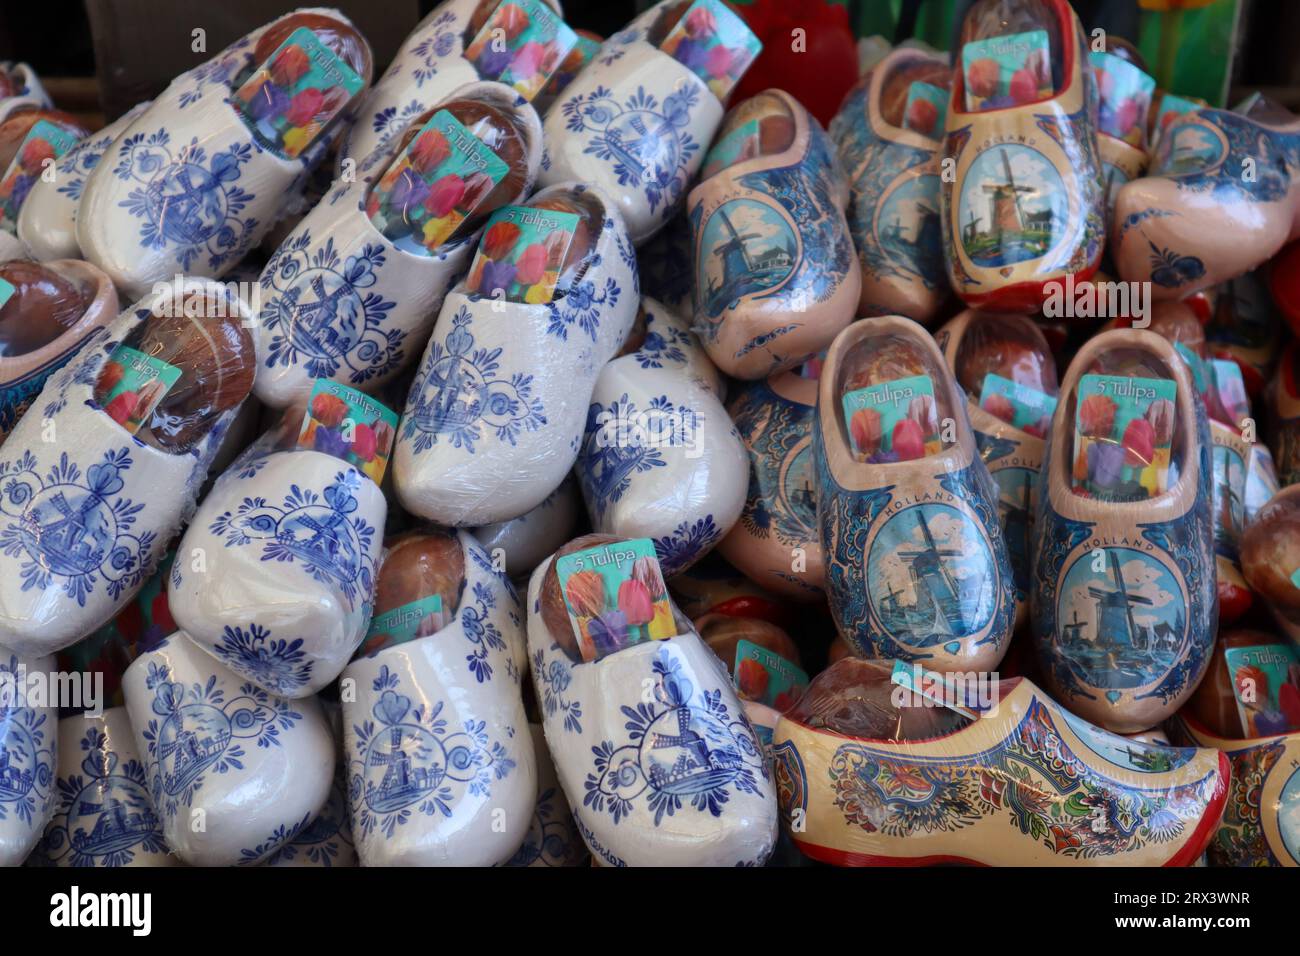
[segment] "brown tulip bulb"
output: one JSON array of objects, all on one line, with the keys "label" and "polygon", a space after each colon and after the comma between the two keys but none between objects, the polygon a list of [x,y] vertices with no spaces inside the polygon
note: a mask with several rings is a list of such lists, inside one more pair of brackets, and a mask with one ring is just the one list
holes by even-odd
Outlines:
[{"label": "brown tulip bulb", "polygon": [[371,52],[368,43],[354,27],[340,19],[320,13],[300,11],[290,15],[271,25],[260,37],[254,51],[253,61],[259,65],[269,59],[281,45],[299,28],[310,29],[324,45],[343,60],[364,80],[368,82],[372,74]]},{"label": "brown tulip bulb", "polygon": [[[550,636],[574,662],[580,662],[582,658],[559,580],[555,560],[552,560],[543,580],[540,594],[541,616]],[[555,558],[622,540],[616,536],[601,534],[589,534],[571,541],[556,552]]]},{"label": "brown tulip bulb", "polygon": [[24,355],[36,351],[54,341],[80,321],[94,297],[94,290],[67,278],[39,263],[21,260],[0,263],[0,278],[14,286],[14,292],[0,308],[0,358]]},{"label": "brown tulip bulb", "polygon": [[946,707],[917,705],[895,706],[894,695],[904,692],[892,683],[890,666],[878,662],[845,656],[815,677],[807,690],[786,716],[814,729],[824,729],[851,737],[896,741],[925,739],[950,733],[968,724],[968,719]]},{"label": "brown tulip bulb", "polygon": [[798,666],[801,662],[798,646],[783,629],[763,619],[736,616],[716,613],[711,613],[702,616],[694,622],[697,633],[732,672],[734,668],[737,644],[742,640],[747,640],[774,653]]},{"label": "brown tulip bulb", "polygon": [[1274,611],[1295,625],[1300,626],[1300,589],[1295,586],[1292,576],[1300,567],[1300,486],[1291,486],[1274,496],[1259,512],[1254,522],[1247,526],[1241,536],[1240,551],[1241,566],[1247,582],[1256,593],[1271,605]]},{"label": "brown tulip bulb", "polygon": [[987,375],[994,374],[1050,395],[1056,395],[1059,389],[1055,364],[1045,338],[1032,320],[1022,316],[973,313],[958,349],[955,362],[958,382],[973,400],[978,401]]},{"label": "brown tulip bulb", "polygon": [[448,531],[424,531],[406,535],[390,545],[378,578],[375,605],[375,616],[436,594],[441,597],[442,613],[422,619],[417,636],[427,636],[440,630],[456,615],[465,583],[465,560],[462,547],[456,534]]}]

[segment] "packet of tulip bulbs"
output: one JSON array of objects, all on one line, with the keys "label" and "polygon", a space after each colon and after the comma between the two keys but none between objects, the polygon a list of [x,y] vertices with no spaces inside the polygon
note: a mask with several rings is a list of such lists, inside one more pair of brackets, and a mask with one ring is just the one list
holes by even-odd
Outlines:
[{"label": "packet of tulip bulbs", "polygon": [[296,443],[298,447],[332,455],[352,464],[378,485],[382,480],[389,458],[398,420],[397,414],[370,396],[343,384],[319,378],[315,383],[309,397],[306,413]]},{"label": "packet of tulip bulbs", "polygon": [[417,255],[429,255],[450,238],[509,172],[509,166],[445,109],[437,112],[378,181],[367,200],[367,214],[374,226],[400,250]]},{"label": "packet of tulip bulbs", "polygon": [[1256,646],[1225,647],[1224,656],[1244,736],[1249,739],[1294,731],[1300,718],[1300,697],[1294,689],[1300,680],[1300,660],[1292,647],[1284,644],[1263,644]]},{"label": "packet of tulip bulbs", "polygon": [[483,80],[495,80],[513,88],[530,102],[543,90],[548,81],[578,42],[578,36],[544,0],[510,0],[497,7],[466,49],[464,56],[473,63]]},{"label": "packet of tulip bulbs", "polygon": [[364,85],[363,79],[306,27],[300,27],[291,34],[262,66],[255,70],[233,96],[233,102],[260,143],[285,158],[297,158]]},{"label": "packet of tulip bulbs", "polygon": [[915,81],[909,85],[903,116],[904,127],[931,138],[942,138],[945,127],[946,115],[949,98],[948,90],[927,82]]},{"label": "packet of tulip bulbs", "polygon": [[646,640],[663,640],[676,634],[671,606],[653,543],[649,538],[642,538],[609,543],[556,558],[556,573],[583,660],[592,661]]},{"label": "packet of tulip bulbs", "polygon": [[810,683],[806,672],[782,656],[749,640],[742,639],[737,643],[732,671],[734,684],[741,699],[755,701],[782,711],[792,706]]},{"label": "packet of tulip bulbs", "polygon": [[48,165],[68,152],[79,141],[75,134],[45,120],[39,120],[32,125],[0,180],[0,227],[14,232],[19,211],[28,194]]},{"label": "packet of tulip bulbs", "polygon": [[434,634],[446,624],[441,594],[433,594],[373,615],[365,638],[355,654],[357,658],[366,657],[386,647],[404,643],[426,634]]},{"label": "packet of tulip bulbs", "polygon": [[762,151],[764,120],[777,119],[789,122],[789,112],[784,103],[774,97],[761,96],[751,98],[743,102],[727,118],[705,157],[700,175],[701,180],[707,179],[721,170],[759,156]]},{"label": "packet of tulip bulbs", "polygon": [[984,379],[978,405],[993,416],[1037,437],[1045,437],[1057,403],[1057,398],[1033,387],[1018,383],[995,373],[987,373]]},{"label": "packet of tulip bulbs", "polygon": [[538,113],[545,113],[540,104],[553,102],[577,75],[595,56],[603,42],[594,34],[575,31],[577,38],[575,45],[564,58],[547,83],[538,102]]},{"label": "packet of tulip bulbs", "polygon": [[1242,422],[1251,414],[1250,403],[1240,366],[1232,359],[1213,359],[1208,362],[1207,387],[1207,407],[1212,418],[1239,430],[1243,427]]},{"label": "packet of tulip bulbs", "polygon": [[966,110],[976,112],[1033,102],[1050,96],[1053,91],[1049,39],[1046,30],[1033,30],[1027,32],[998,36],[967,42],[962,49]]},{"label": "packet of tulip bulbs", "polygon": [[[1206,101],[1192,98],[1187,98],[1168,93],[1164,93],[1161,97],[1157,111],[1155,116],[1151,147],[1154,148],[1159,141],[1164,131],[1184,115],[1195,112],[1208,105]],[[1175,172],[1183,171],[1175,169]],[[1194,161],[1199,162],[1199,158]]]},{"label": "packet of tulip bulbs", "polygon": [[500,298],[513,302],[543,304],[553,299],[568,250],[580,221],[579,214],[524,206],[507,206],[497,211],[487,222],[467,282],[467,288],[485,297]]},{"label": "packet of tulip bulbs", "polygon": [[719,0],[696,0],[660,44],[660,49],[680,62],[703,80],[718,99],[724,101],[762,49],[762,43],[748,27],[742,18]]},{"label": "packet of tulip bulbs", "polygon": [[150,421],[154,411],[183,372],[180,368],[133,348],[123,345],[116,348],[101,372],[98,386],[103,410],[115,421],[133,435],[146,423]]},{"label": "packet of tulip bulbs", "polygon": [[1075,457],[1072,477],[1075,491],[1110,501],[1134,501],[1156,496],[1167,490],[1177,391],[1176,382],[1166,379],[1089,374],[1080,380],[1076,413]]},{"label": "packet of tulip bulbs", "polygon": [[1155,79],[1129,61],[1110,53],[1093,51],[1089,55],[1089,60],[1095,72],[1100,94],[1099,131],[1139,148],[1143,148],[1146,132],[1146,120],[1155,86]]},{"label": "packet of tulip bulbs", "polygon": [[913,460],[941,451],[935,407],[933,382],[928,375],[916,375],[848,391],[842,398],[842,408],[853,450],[861,460],[877,463]]}]

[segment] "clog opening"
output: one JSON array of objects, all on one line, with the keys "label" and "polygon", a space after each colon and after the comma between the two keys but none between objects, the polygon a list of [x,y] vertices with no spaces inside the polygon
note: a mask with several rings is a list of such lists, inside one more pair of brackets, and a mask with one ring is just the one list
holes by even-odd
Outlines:
[{"label": "clog opening", "polygon": [[[943,114],[946,109],[947,95],[952,83],[952,68],[945,63],[928,59],[905,60],[892,66],[882,81],[879,108],[882,120],[896,129],[910,129],[933,140],[943,136]],[[925,87],[930,87],[944,94],[940,99]]]},{"label": "clog opening", "polygon": [[1220,632],[1205,676],[1188,702],[1187,707],[1193,717],[1213,734],[1224,739],[1242,740],[1300,731],[1300,663],[1287,639],[1252,629]]},{"label": "clog opening", "polygon": [[[954,103],[960,112],[980,112],[1022,106],[1047,100],[1060,94],[1078,51],[1064,40],[1074,35],[1069,20],[1072,14],[1068,5],[1047,0],[979,0],[968,11],[964,19],[958,48]],[[998,38],[1016,38],[1017,43],[997,43]],[[1034,43],[1044,35],[1046,44]]]},{"label": "clog opening", "polygon": [[681,2],[666,5],[658,11],[653,20],[647,27],[645,35],[647,43],[655,47],[659,46],[685,14],[692,4],[694,0],[681,0]]},{"label": "clog opening", "polygon": [[1292,486],[1275,495],[1259,512],[1254,521],[1247,526],[1241,536],[1240,555],[1242,570],[1251,587],[1270,605],[1274,613],[1294,628],[1300,628],[1300,589],[1295,582],[1300,581],[1300,486]]},{"label": "clog opening", "polygon": [[275,53],[279,46],[299,28],[305,28],[313,32],[323,45],[346,62],[351,69],[368,82],[372,74],[372,57],[369,45],[359,32],[347,22],[322,13],[299,11],[271,24],[260,37],[255,47],[249,70],[231,86],[236,90],[248,76]]},{"label": "clog opening", "polygon": [[789,149],[796,138],[796,122],[793,112],[784,98],[771,91],[766,91],[740,103],[729,111],[715,137],[703,165],[700,180],[706,180],[726,169],[759,157],[777,155]]},{"label": "clog opening", "polygon": [[970,725],[972,721],[956,711],[926,699],[891,681],[892,667],[886,663],[845,656],[815,676],[806,691],[786,714],[788,718],[814,730],[825,730],[848,737],[880,741],[921,741],[945,737]]},{"label": "clog opening", "polygon": [[1031,320],[1026,317],[975,313],[971,317],[960,341],[954,361],[957,378],[969,401],[1001,420],[1039,438],[1046,437],[1059,389],[1055,363],[1046,341]]},{"label": "clog opening", "polygon": [[[721,660],[731,675],[736,676],[737,660],[737,647],[742,640],[755,644],[777,655],[797,667],[802,665],[798,646],[784,629],[771,622],[758,618],[711,612],[696,618],[692,626],[704,642]],[[737,687],[742,699],[761,700],[766,687],[768,671],[752,660],[741,661]],[[782,711],[792,702],[776,702],[773,706]]]},{"label": "clog opening", "polygon": [[[1071,431],[1070,488],[1075,495],[1116,502],[1144,501],[1164,494],[1174,488],[1186,467],[1196,423],[1191,414],[1185,414],[1174,371],[1161,356],[1140,347],[1117,347],[1098,353],[1068,397],[1064,422]],[[1088,391],[1081,403],[1078,397],[1081,390]]]},{"label": "clog opening", "polygon": [[368,656],[388,646],[436,634],[456,619],[466,581],[465,555],[458,536],[453,532],[439,529],[409,533],[390,542],[378,577],[371,627],[356,656]]},{"label": "clog opening", "polygon": [[76,325],[92,302],[96,291],[90,283],[71,276],[65,276],[49,267],[33,261],[15,260],[0,264],[0,278],[13,286],[13,292],[0,307],[0,359],[22,356],[36,351],[53,342]]},{"label": "clog opening", "polygon": [[948,373],[931,352],[908,335],[886,331],[864,337],[847,349],[836,372],[835,393],[840,398],[835,410],[843,442],[859,462],[886,464],[913,460],[938,454],[958,440],[954,428],[945,427],[944,421],[955,421],[947,387]]},{"label": "clog opening", "polygon": [[204,438],[224,413],[242,404],[252,387],[257,364],[252,337],[236,302],[203,289],[187,290],[181,298],[159,297],[148,317],[134,327],[100,371],[93,398],[109,417],[145,443],[171,454],[184,454]]},{"label": "clog opening", "polygon": [[[479,90],[441,103],[413,120],[405,129],[391,165],[366,192],[366,212],[374,220],[383,194],[387,204],[381,232],[393,242],[457,210],[469,210],[469,214],[441,241],[440,246],[456,242],[478,229],[492,212],[522,197],[528,178],[529,135],[520,111],[488,90]],[[453,152],[444,135],[436,129],[424,130],[425,125],[439,112],[446,110],[486,147],[507,164],[508,171],[494,186],[489,176],[482,172],[465,175],[453,168],[444,173],[440,168]]]}]

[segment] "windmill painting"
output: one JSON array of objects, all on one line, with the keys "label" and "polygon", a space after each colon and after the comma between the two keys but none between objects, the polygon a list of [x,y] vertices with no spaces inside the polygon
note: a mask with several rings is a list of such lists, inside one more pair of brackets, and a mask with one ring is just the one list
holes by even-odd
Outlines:
[{"label": "windmill painting", "polygon": [[785,281],[793,271],[798,257],[798,241],[793,230],[776,209],[751,199],[734,199],[722,204],[708,216],[702,227],[697,266],[698,274],[698,294],[706,315],[715,317],[734,305],[744,296],[775,287]]},{"label": "windmill painting", "polygon": [[1043,154],[1025,144],[995,146],[981,153],[971,164],[966,173],[957,210],[959,222],[955,224],[965,252],[976,265],[987,267],[1000,267],[1041,257],[1058,242],[1067,220],[1068,198],[1060,175]]},{"label": "windmill painting", "polygon": [[1060,590],[1057,618],[1062,652],[1081,679],[1094,686],[1133,688],[1151,683],[1175,665],[1183,653],[1186,640],[1186,615],[1180,587],[1170,572],[1154,558],[1129,548],[1106,548],[1099,554],[1089,551],[1082,554],[1069,569]]},{"label": "windmill painting", "polygon": [[876,229],[880,245],[895,266],[909,272],[919,270],[921,277],[929,280],[943,278],[944,263],[939,208],[940,180],[937,175],[927,174],[906,180],[888,193],[880,204],[876,219]]}]

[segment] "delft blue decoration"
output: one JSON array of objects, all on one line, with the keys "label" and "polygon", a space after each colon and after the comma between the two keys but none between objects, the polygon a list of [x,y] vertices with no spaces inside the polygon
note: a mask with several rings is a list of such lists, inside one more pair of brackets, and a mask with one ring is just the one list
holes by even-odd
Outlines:
[{"label": "delft blue decoration", "polygon": [[[571,681],[570,669],[563,659],[555,658],[547,665],[542,651],[538,650],[534,653],[533,672],[541,686],[542,705],[547,716],[553,716],[558,712],[564,715],[564,728],[566,732],[581,733],[582,708],[580,699],[565,696]],[[550,648],[551,652],[557,652],[561,649],[558,644],[553,642]]]},{"label": "delft blue decoration", "polygon": [[[815,413],[815,407],[791,401],[775,393],[766,382],[760,381],[748,386],[731,407],[734,421],[750,452],[751,469],[746,501],[740,520],[748,533],[758,538],[773,537],[786,547],[802,547],[816,538],[816,501],[812,487],[811,445],[808,439]],[[801,488],[792,485],[801,477],[805,480]]]},{"label": "delft blue decoration", "polygon": [[145,249],[170,247],[182,268],[188,271],[197,258],[206,257],[205,268],[215,271],[242,258],[255,236],[257,221],[240,217],[242,210],[257,197],[237,185],[245,166],[253,156],[253,145],[239,142],[210,155],[195,136],[188,145],[172,147],[170,134],[163,128],[151,134],[137,133],[125,138],[118,148],[119,161],[113,172],[120,180],[137,185],[119,205],[141,223],[140,243]]},{"label": "delft blue decoration", "polygon": [[[457,29],[455,23],[457,18],[453,12],[447,11],[435,18],[426,28],[427,35],[406,54],[419,60],[418,64],[411,69],[411,74],[415,81],[417,89],[421,87],[438,74],[438,62],[447,57],[456,49]],[[388,72],[386,78],[390,78],[401,73],[404,58]]]},{"label": "delft blue decoration", "polygon": [[473,455],[475,442],[488,435],[514,446],[521,431],[535,431],[547,422],[542,401],[533,395],[533,376],[520,372],[500,377],[503,348],[476,348],[471,327],[473,318],[463,304],[453,319],[453,328],[443,343],[434,338],[412,386],[402,427],[404,440],[413,440],[415,454],[435,446],[440,438]]},{"label": "delft blue decoration", "polygon": [[351,840],[348,826],[343,769],[341,765],[337,769],[335,781],[325,807],[307,826],[300,828],[293,838],[282,843],[265,861],[265,865],[271,866],[291,864],[301,856],[309,863],[324,868],[332,867],[339,862],[345,843],[351,848]]},{"label": "delft blue decoration", "polygon": [[[379,141],[371,152],[371,157],[382,156],[386,159],[391,158],[386,155],[386,148],[393,138],[404,130],[412,120],[426,112],[424,105],[419,101],[413,99],[403,107],[391,106],[380,111],[372,117],[372,131],[380,135]],[[366,168],[371,164],[367,163]]]},{"label": "delft blue decoration", "polygon": [[236,696],[230,698],[216,675],[188,684],[173,680],[169,665],[150,662],[146,677],[146,688],[155,692],[151,707],[157,718],[151,718],[141,732],[147,747],[147,768],[154,807],[170,819],[190,805],[210,775],[242,772],[249,755],[244,746],[281,747],[280,732],[292,729],[302,717],[289,700],[275,697],[249,682],[241,685]]},{"label": "delft blue decoration", "polygon": [[[618,302],[623,291],[614,278],[610,275],[599,289],[595,281],[585,278],[573,284],[562,298],[546,303],[548,314],[547,333],[567,342],[569,330],[575,325],[596,342],[602,308],[612,310]],[[602,253],[593,253],[590,257],[586,275],[591,275],[599,271],[603,261]],[[634,278],[637,274],[633,263],[631,268]],[[619,241],[621,254],[622,240],[620,236]]]},{"label": "delft blue decoration", "polygon": [[135,758],[123,762],[109,747],[103,729],[92,725],[81,738],[80,748],[86,755],[80,765],[81,773],[59,778],[56,783],[60,800],[58,825],[47,830],[40,852],[47,861],[67,857],[70,865],[76,867],[119,867],[131,864],[137,853],[162,854],[167,852],[160,823],[149,794],[145,766]]},{"label": "delft blue decoration", "polygon": [[645,409],[639,409],[626,392],[607,406],[596,400],[589,406],[578,470],[578,476],[596,522],[600,522],[611,505],[621,499],[633,484],[633,476],[667,464],[662,452],[664,448],[688,447],[693,441],[699,425],[698,415],[688,405],[677,406],[666,394],[652,397]]},{"label": "delft blue decoration", "polygon": [[252,38],[246,35],[213,59],[198,66],[183,76],[188,86],[181,94],[178,101],[179,109],[184,110],[202,99],[209,90],[214,90],[223,98],[230,94],[235,78],[244,68],[249,55],[244,53],[252,44]]},{"label": "delft blue decoration", "polygon": [[579,841],[575,841],[562,795],[557,787],[552,786],[544,789],[540,792],[535,805],[533,821],[523,843],[506,865],[513,867],[526,867],[539,863],[551,867],[559,867],[571,865],[570,861],[585,856],[585,849]]},{"label": "delft blue decoration", "polygon": [[612,90],[601,85],[587,94],[578,94],[560,106],[569,132],[588,135],[589,144],[583,151],[612,164],[619,186],[643,189],[651,214],[661,207],[670,208],[682,198],[689,180],[689,165],[700,145],[689,132],[692,111],[700,102],[700,90],[693,84],[683,84],[680,88],[664,97],[662,101],[639,85],[636,92],[620,102]]},{"label": "delft blue decoration", "polygon": [[280,824],[260,843],[251,848],[243,848],[240,852],[240,858],[235,865],[240,866],[258,865],[282,847],[295,841],[308,829],[312,817],[308,814],[294,824]]},{"label": "delft blue decoration", "polygon": [[259,285],[269,296],[258,315],[270,337],[265,367],[301,365],[309,377],[342,380],[357,386],[394,370],[402,363],[405,331],[381,328],[396,303],[373,291],[387,259],[380,243],[366,244],[358,254],[343,258],[335,248],[333,236],[313,252],[311,231],[305,230],[278,248],[263,271]]},{"label": "delft blue decoration", "polygon": [[700,555],[713,547],[722,537],[722,530],[718,527],[711,514],[692,521],[683,521],[670,534],[652,539],[664,574],[668,578],[684,569],[696,560]]},{"label": "delft blue decoration", "polygon": [[62,452],[59,462],[40,475],[36,457],[27,449],[18,459],[0,462],[0,547],[6,556],[22,559],[19,569],[23,590],[60,588],[82,607],[101,579],[112,599],[138,586],[153,572],[151,552],[157,536],[151,531],[134,532],[134,526],[145,505],[117,495],[124,487],[123,477],[134,465],[128,448],[107,451],[100,462],[83,471]]},{"label": "delft blue decoration", "polygon": [[[458,798],[466,795],[490,798],[493,782],[505,779],[516,766],[501,741],[491,741],[486,722],[471,718],[455,729],[442,714],[445,703],[423,700],[415,705],[411,697],[400,693],[401,678],[383,665],[373,683],[373,691],[380,694],[372,709],[373,718],[353,727],[357,751],[349,755],[349,796],[356,832],[367,835],[379,829],[389,838],[415,815],[452,817]],[[493,728],[513,737],[513,727]]]},{"label": "delft blue decoration", "polygon": [[[1043,665],[1061,694],[1095,701],[1101,691],[1113,705],[1125,690],[1145,688],[1135,699],[1158,699],[1165,704],[1179,697],[1202,673],[1213,646],[1218,610],[1211,516],[1211,445],[1204,406],[1197,402],[1197,428],[1201,434],[1200,475],[1195,503],[1187,513],[1172,521],[1135,524],[1132,535],[1105,545],[1105,568],[1093,569],[1094,548],[1087,549],[1066,567],[1068,555],[1097,536],[1097,523],[1075,521],[1062,517],[1051,507],[1048,494],[1040,495],[1037,518],[1043,536],[1033,566],[1033,623]],[[1142,607],[1160,619],[1152,626],[1136,624],[1127,609],[1138,602],[1136,595],[1120,603],[1105,595],[1123,593],[1122,567],[1139,560],[1160,588],[1174,598],[1161,608]],[[1080,620],[1069,593],[1088,585],[1096,603],[1094,616]],[[1176,568],[1185,585],[1188,600],[1184,604],[1172,568]],[[1049,474],[1049,461],[1044,462],[1042,475]]]},{"label": "delft blue decoration", "polygon": [[493,669],[488,660],[489,650],[506,651],[506,642],[500,630],[489,618],[489,612],[496,606],[497,597],[485,583],[480,581],[473,584],[470,600],[466,600],[461,615],[462,629],[475,648],[465,658],[478,683],[484,683],[492,679]]},{"label": "delft blue decoration", "polygon": [[75,202],[80,200],[86,181],[97,166],[106,150],[111,146],[114,140],[114,136],[102,136],[93,139],[89,138],[80,141],[58,164],[65,168],[57,191]]},{"label": "delft blue decoration", "polygon": [[718,818],[733,792],[760,794],[758,776],[769,780],[766,758],[743,714],[733,715],[719,690],[698,690],[683,670],[679,655],[670,645],[659,648],[653,664],[654,701],[622,708],[627,734],[625,743],[605,740],[593,748],[595,770],[587,775],[583,805],[598,813],[610,813],[615,824],[632,812],[635,804],[643,801],[657,828],[666,816],[672,816],[686,807]]},{"label": "delft blue decoration", "polygon": [[251,622],[248,628],[225,626],[220,641],[213,649],[217,657],[237,672],[254,678],[259,685],[267,688],[282,696],[291,696],[296,690],[309,682],[314,662],[308,659],[302,649],[303,640],[299,638],[292,641],[272,639],[269,629]]},{"label": "delft blue decoration", "polygon": [[359,599],[368,606],[374,586],[374,540],[377,530],[356,513],[358,506],[356,492],[363,478],[354,468],[336,473],[332,482],[319,493],[293,484],[280,505],[272,504],[262,497],[245,497],[236,510],[223,512],[210,524],[211,534],[225,537],[226,548],[261,545],[261,560],[300,564],[317,582],[338,588],[351,612]]},{"label": "delft blue decoration", "polygon": [[25,823],[32,824],[43,818],[55,799],[53,784],[55,774],[53,740],[47,741],[47,735],[51,733],[46,714],[32,707],[13,706],[17,701],[13,691],[23,686],[23,672],[17,657],[11,654],[6,662],[0,657],[0,675],[12,690],[0,697],[0,820],[8,820],[12,814]]}]

